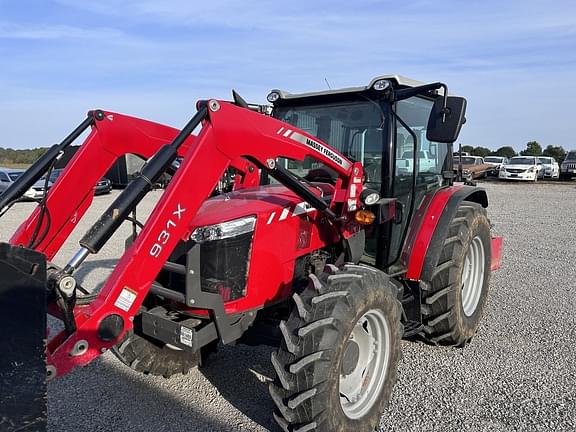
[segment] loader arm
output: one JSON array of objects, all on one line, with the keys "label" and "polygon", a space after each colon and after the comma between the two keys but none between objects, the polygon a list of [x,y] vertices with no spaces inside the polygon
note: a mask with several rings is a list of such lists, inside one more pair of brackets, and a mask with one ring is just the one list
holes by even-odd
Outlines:
[{"label": "loader arm", "polygon": [[[93,123],[91,132],[52,187],[47,198],[47,205],[50,215],[50,223],[44,220],[40,230],[47,229],[44,239],[35,246],[36,250],[45,254],[48,260],[52,260],[91,204],[94,196],[93,189],[97,181],[106,174],[119,158],[130,153],[149,160],[162,146],[171,142],[180,133],[178,129],[149,121],[113,112],[103,112]],[[20,226],[10,240],[10,244],[28,246],[39,217],[40,210],[38,207]],[[247,161],[238,160],[233,166],[246,175],[250,173]],[[178,155],[182,157],[196,137],[192,134],[179,149]],[[243,186],[251,186],[257,184],[257,175],[244,178]]]},{"label": "loader arm", "polygon": [[[202,129],[197,137],[190,135],[192,125],[187,125],[180,133],[175,129],[113,113],[106,113],[104,119],[94,125],[92,132],[50,192],[46,204],[52,216],[48,234],[36,249],[52,259],[91,203],[93,185],[106,172],[119,156],[128,153],[135,153],[147,158],[155,154],[150,163],[154,167],[154,159],[175,150],[183,159],[173,178],[134,242],[125,252],[95,300],[87,305],[73,306],[74,330],[61,332],[49,341],[47,351],[49,377],[61,376],[76,366],[85,365],[118,342],[125,332],[132,328],[132,322],[158,273],[179,241],[188,239],[195,228],[194,218],[204,201],[208,199],[225,170],[231,166],[250,172],[248,166],[252,163],[266,171],[320,210],[326,212],[344,233],[347,229],[349,212],[356,208],[361,190],[362,166],[351,162],[319,140],[280,121],[225,102],[213,100],[200,106],[206,115],[201,115]],[[277,167],[274,161],[281,157],[300,161],[311,156],[339,174],[331,204],[324,204],[313,190]],[[149,189],[133,192],[144,180],[136,179],[116,200],[82,239],[82,251],[96,253],[102,247],[122,221],[120,216],[135,206]],[[11,245],[26,245],[38,217],[37,209],[11,239]],[[252,185],[254,173],[246,179]]]}]

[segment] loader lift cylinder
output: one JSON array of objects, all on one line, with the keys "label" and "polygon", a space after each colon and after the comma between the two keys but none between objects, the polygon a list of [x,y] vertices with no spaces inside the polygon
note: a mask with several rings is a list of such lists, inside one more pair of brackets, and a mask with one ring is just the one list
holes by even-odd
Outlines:
[{"label": "loader lift cylinder", "polygon": [[132,181],[98,220],[80,240],[80,245],[91,253],[96,254],[115,232],[118,228],[151,189],[154,184],[169,167],[176,158],[178,149],[195,129],[206,117],[208,112],[206,104],[203,104],[194,116],[176,137],[172,143],[161,148],[147,163],[143,169],[141,175]]}]

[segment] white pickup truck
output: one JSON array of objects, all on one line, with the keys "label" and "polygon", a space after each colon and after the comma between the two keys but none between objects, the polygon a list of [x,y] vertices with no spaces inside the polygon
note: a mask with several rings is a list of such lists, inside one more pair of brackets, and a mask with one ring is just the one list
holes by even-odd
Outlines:
[{"label": "white pickup truck", "polygon": [[[429,154],[428,151],[420,150],[418,153],[419,172],[437,172],[437,166],[436,159]],[[396,161],[396,165],[397,173],[401,175],[403,173],[413,173],[413,166],[414,158],[413,151],[407,151],[402,154],[402,157]]]}]

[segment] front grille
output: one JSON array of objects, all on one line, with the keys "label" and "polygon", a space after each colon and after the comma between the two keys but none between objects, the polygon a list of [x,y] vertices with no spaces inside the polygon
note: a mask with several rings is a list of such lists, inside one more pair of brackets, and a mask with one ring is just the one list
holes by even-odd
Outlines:
[{"label": "front grille", "polygon": [[229,301],[238,299],[246,295],[246,287],[253,236],[253,232],[249,232],[235,237],[207,242],[200,245],[200,265],[201,287],[202,291],[221,294],[224,301]]},{"label": "front grille", "polygon": [[566,163],[562,164],[562,170],[571,169],[576,169],[576,163]]},{"label": "front grille", "polygon": [[[168,261],[182,268],[182,273],[176,269],[164,268],[158,275],[156,280],[162,287],[187,297],[187,286],[186,267],[192,265],[200,276],[200,291],[220,294],[225,302],[239,299],[246,295],[247,281],[253,241],[253,231],[240,235],[224,239],[210,241],[199,244],[191,240],[180,242],[171,255]],[[199,248],[199,264],[188,263],[188,258],[192,248]],[[196,270],[198,264],[200,269]]]},{"label": "front grille", "polygon": [[506,172],[513,173],[522,173],[526,171],[525,169],[520,169],[506,168]]}]

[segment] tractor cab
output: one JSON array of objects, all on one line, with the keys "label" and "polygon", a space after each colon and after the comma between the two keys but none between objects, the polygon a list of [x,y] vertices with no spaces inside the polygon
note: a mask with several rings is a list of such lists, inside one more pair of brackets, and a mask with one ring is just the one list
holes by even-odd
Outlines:
[{"label": "tractor cab", "polygon": [[[268,101],[273,104],[273,116],[315,136],[354,162],[361,162],[364,168],[364,187],[378,191],[385,200],[395,199],[396,213],[394,218],[369,227],[366,232],[366,244],[362,261],[388,271],[392,265],[401,271],[403,264],[400,259],[402,248],[412,217],[427,195],[433,194],[439,189],[452,184],[452,145],[464,120],[465,101],[461,98],[443,97],[447,87],[439,83],[426,85],[416,81],[395,75],[376,77],[367,86],[300,94],[294,94],[274,89],[268,96]],[[301,177],[313,181],[330,181],[331,171],[313,158],[302,161],[283,160],[284,167]]]}]

